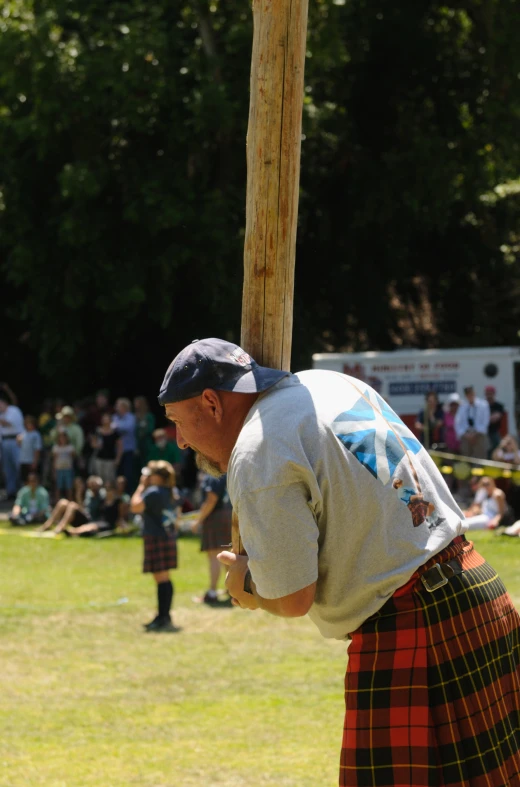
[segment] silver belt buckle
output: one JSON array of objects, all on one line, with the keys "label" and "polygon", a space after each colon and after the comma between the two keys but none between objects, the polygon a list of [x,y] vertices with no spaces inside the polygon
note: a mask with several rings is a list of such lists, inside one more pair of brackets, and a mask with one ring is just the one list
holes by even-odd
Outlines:
[{"label": "silver belt buckle", "polygon": [[433,592],[448,583],[448,579],[443,573],[441,565],[436,562],[429,570],[437,569],[439,576],[439,580],[433,583],[429,582],[424,575],[421,576],[421,580],[425,588],[429,592]]}]

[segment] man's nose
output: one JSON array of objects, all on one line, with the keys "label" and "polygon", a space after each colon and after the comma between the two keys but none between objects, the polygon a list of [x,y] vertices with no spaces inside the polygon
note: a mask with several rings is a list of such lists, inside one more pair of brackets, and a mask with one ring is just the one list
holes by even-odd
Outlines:
[{"label": "man's nose", "polygon": [[183,436],[179,426],[177,424],[176,429],[176,438],[178,445],[180,449],[184,449],[188,447],[188,443],[185,440]]}]

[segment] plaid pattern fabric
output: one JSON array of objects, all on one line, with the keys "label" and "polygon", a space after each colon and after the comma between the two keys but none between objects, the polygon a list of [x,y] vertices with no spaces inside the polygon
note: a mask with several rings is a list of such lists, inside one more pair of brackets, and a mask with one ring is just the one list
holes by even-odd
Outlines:
[{"label": "plaid pattern fabric", "polygon": [[202,528],[201,551],[207,551],[213,549],[221,549],[223,546],[231,543],[231,518],[232,510],[230,506],[223,506],[223,507],[213,511],[204,522]]},{"label": "plaid pattern fabric", "polygon": [[172,569],[177,568],[177,543],[174,531],[167,531],[167,538],[147,535],[143,536],[144,546],[144,550],[143,573],[156,573]]},{"label": "plaid pattern fabric", "polygon": [[[497,574],[463,537],[457,537],[450,546],[423,566],[381,609],[352,634],[345,684],[346,710],[339,784],[344,787],[500,787],[520,784],[520,617]],[[430,594],[417,577],[437,562],[446,562],[458,558],[464,571]]]}]

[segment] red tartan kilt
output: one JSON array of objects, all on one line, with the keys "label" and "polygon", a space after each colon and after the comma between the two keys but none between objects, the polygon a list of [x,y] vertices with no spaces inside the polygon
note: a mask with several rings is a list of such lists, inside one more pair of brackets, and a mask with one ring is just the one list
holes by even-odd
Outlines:
[{"label": "red tartan kilt", "polygon": [[231,541],[231,520],[232,510],[230,506],[224,506],[211,514],[204,522],[202,528],[201,551],[205,551],[219,549],[229,545]]},{"label": "red tartan kilt", "polygon": [[143,573],[157,573],[171,569],[177,568],[177,545],[175,532],[167,531],[167,538],[145,535],[143,538],[144,548]]},{"label": "red tartan kilt", "polygon": [[[464,537],[457,537],[452,544],[426,564],[351,636],[345,686],[346,710],[339,783],[341,787],[500,787],[520,784],[520,617],[498,576]],[[454,558],[458,559],[465,570],[431,593],[426,590],[418,576],[437,562],[446,562]]]}]

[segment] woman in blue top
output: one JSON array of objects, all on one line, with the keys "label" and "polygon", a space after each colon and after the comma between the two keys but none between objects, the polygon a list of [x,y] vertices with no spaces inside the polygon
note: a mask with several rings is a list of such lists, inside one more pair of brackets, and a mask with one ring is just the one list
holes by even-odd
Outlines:
[{"label": "woman in blue top", "polygon": [[144,625],[147,631],[175,631],[170,615],[174,590],[168,571],[177,567],[177,550],[175,525],[179,504],[179,500],[175,485],[175,473],[171,464],[163,460],[149,461],[147,466],[143,468],[139,484],[131,499],[130,507],[132,512],[142,514],[143,522],[144,556],[143,573],[152,573],[157,586],[158,611],[156,617],[149,623]]}]

